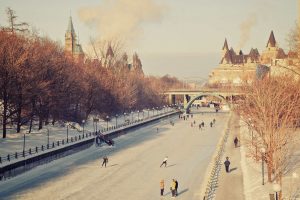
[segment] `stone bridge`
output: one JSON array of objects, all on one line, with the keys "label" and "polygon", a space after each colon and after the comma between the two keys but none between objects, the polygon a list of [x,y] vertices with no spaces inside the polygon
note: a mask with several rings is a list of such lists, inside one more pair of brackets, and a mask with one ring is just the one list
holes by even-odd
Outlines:
[{"label": "stone bridge", "polygon": [[[215,97],[219,99],[222,103],[227,104],[230,108],[232,104],[234,99],[239,96],[243,95],[243,93],[237,89],[233,89],[211,88],[202,88],[198,89],[175,89],[164,92],[164,95],[167,95],[168,97],[169,104],[183,103],[184,108],[187,112],[196,99],[202,99],[202,97]],[[183,98],[183,102],[176,102],[176,96],[182,96]]]}]

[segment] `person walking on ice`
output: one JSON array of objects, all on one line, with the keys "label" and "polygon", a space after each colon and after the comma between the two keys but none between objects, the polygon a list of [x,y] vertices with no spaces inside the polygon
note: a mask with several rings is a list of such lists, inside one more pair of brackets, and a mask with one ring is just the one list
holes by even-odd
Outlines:
[{"label": "person walking on ice", "polygon": [[160,166],[160,167],[164,164],[166,168],[167,164],[168,156],[166,156]]},{"label": "person walking on ice", "polygon": [[226,157],[226,161],[224,163],[226,172],[229,173],[230,172],[229,169],[230,164],[229,157]]},{"label": "person walking on ice", "polygon": [[108,159],[107,156],[105,156],[103,157],[102,168],[104,164],[105,168],[107,163],[108,163]]},{"label": "person walking on ice", "polygon": [[176,183],[174,179],[173,179],[171,183],[170,190],[171,190],[172,198],[175,198],[176,194],[175,195],[176,187]]},{"label": "person walking on ice", "polygon": [[160,195],[163,196],[164,192],[164,182],[163,178],[160,182]]},{"label": "person walking on ice", "polygon": [[175,180],[175,196],[179,195],[178,194],[178,182],[179,181]]},{"label": "person walking on ice", "polygon": [[239,138],[235,137],[234,142],[235,148],[237,148],[238,143],[238,139]]}]

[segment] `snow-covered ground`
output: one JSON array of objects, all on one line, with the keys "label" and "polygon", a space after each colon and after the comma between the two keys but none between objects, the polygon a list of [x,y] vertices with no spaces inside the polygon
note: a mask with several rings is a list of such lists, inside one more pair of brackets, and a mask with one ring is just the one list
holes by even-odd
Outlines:
[{"label": "snow-covered ground", "polygon": [[[39,147],[42,145],[46,146],[48,142],[48,130],[49,132],[49,142],[50,146],[53,142],[64,139],[65,141],[67,138],[67,125],[69,124],[73,126],[68,126],[68,139],[75,136],[82,135],[83,131],[83,126],[78,125],[80,124],[66,122],[68,123],[56,123],[53,127],[51,124],[42,127],[44,128],[38,131],[36,125],[33,130],[30,134],[25,133],[29,131],[27,126],[22,126],[22,133],[15,133],[16,130],[10,129],[6,139],[0,138],[0,156],[7,156],[7,154],[13,154],[16,152],[23,152],[23,148],[24,132],[25,134],[25,150],[28,150],[30,148],[34,149],[37,145]],[[108,127],[124,124],[124,120],[132,121],[145,118],[145,120],[148,116],[148,111],[144,109],[144,115],[142,111],[139,113],[135,112],[128,114],[124,117],[125,116],[118,116],[117,121],[115,116],[111,119],[108,123],[102,119],[99,119],[99,122],[97,122],[97,130],[105,129]],[[93,118],[100,118],[96,116],[90,116],[87,120],[84,125],[84,129],[85,133],[90,132],[94,132],[96,129],[96,123],[93,123]],[[167,108],[169,109],[161,110],[149,111],[149,117],[151,117],[164,112],[171,111],[171,108]]]},{"label": "snow-covered ground", "polygon": [[[159,198],[159,183],[161,179],[165,179],[165,199],[171,197],[169,189],[172,178],[178,179],[179,185],[179,195],[177,199],[193,200],[194,199],[201,199],[200,194],[202,182],[208,165],[214,152],[220,136],[226,124],[229,114],[225,113],[206,112],[203,114],[194,114],[194,117],[187,120],[180,119],[176,116],[141,128],[115,139],[115,147],[110,147],[106,146],[102,147],[92,147],[83,151],[38,167],[32,170],[13,178],[0,183],[0,199],[101,199],[118,200],[122,199],[139,200],[151,200]],[[191,127],[191,123],[195,120],[197,125],[203,120],[206,126],[204,130],[200,131],[197,126]],[[100,164],[104,155],[108,155],[109,161],[107,168],[101,168]],[[168,163],[168,167],[159,167],[165,155],[169,157]],[[213,128],[207,127],[214,117],[217,122]],[[173,127],[170,123],[170,120],[176,123]]]}]

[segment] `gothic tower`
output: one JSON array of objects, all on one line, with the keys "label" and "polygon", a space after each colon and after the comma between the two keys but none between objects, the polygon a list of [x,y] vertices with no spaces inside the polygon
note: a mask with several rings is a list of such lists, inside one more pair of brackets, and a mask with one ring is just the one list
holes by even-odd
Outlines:
[{"label": "gothic tower", "polygon": [[76,36],[72,20],[71,16],[70,16],[67,30],[65,34],[65,50],[66,54],[70,56],[74,59],[79,62],[83,62],[85,56],[81,46],[78,42]]},{"label": "gothic tower", "polygon": [[65,51],[69,53],[73,54],[74,51],[76,46],[76,36],[73,25],[72,21],[72,17],[70,16],[67,30],[65,34]]}]

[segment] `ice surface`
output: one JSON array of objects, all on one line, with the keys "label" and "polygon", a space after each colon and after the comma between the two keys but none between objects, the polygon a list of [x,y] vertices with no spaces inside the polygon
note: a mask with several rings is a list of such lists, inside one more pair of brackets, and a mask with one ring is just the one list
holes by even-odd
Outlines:
[{"label": "ice surface", "polygon": [[[110,147],[106,146],[102,147],[92,147],[83,151],[38,167],[21,175],[0,183],[0,197],[7,199],[79,199],[101,199],[118,200],[122,199],[135,200],[148,200],[159,199],[159,183],[161,179],[165,179],[165,199],[170,197],[169,187],[173,178],[177,179],[179,183],[179,195],[177,199],[193,200],[194,199],[201,199],[199,195],[204,174],[214,152],[220,136],[226,124],[229,113],[213,113],[206,112],[203,114],[194,114],[194,117],[185,121],[177,116],[162,120],[154,124],[148,125],[115,139],[115,147]],[[100,165],[105,154],[109,159],[108,166],[102,169]],[[168,156],[168,167],[159,167],[165,156]],[[200,131],[197,125],[203,120],[205,123],[205,129]],[[212,129],[208,126],[214,117],[216,120],[216,124]],[[191,123],[196,120],[196,126],[191,127]],[[170,123],[170,120],[176,123],[173,127]]]}]

